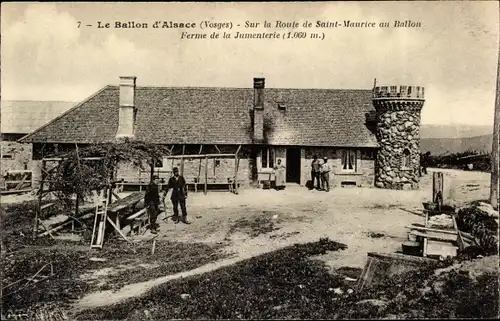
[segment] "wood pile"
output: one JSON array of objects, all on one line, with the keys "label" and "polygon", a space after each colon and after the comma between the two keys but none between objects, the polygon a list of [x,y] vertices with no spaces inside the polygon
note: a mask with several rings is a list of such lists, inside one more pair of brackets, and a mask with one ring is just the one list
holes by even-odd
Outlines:
[{"label": "wood pile", "polygon": [[478,206],[463,208],[459,210],[457,218],[457,226],[459,230],[472,235],[477,240],[479,245],[486,254],[498,254],[498,222],[496,218],[485,211]]}]

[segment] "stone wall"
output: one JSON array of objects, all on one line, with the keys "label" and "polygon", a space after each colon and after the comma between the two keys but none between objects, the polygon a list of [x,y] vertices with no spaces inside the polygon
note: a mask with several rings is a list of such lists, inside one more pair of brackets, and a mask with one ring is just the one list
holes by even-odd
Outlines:
[{"label": "stone wall", "polygon": [[17,142],[11,141],[2,141],[0,147],[1,145],[1,171],[2,177],[6,171],[17,170],[30,170],[32,166],[32,144],[22,144]]},{"label": "stone wall", "polygon": [[[184,158],[183,175],[188,182],[194,182],[197,178],[199,182],[204,182],[207,176],[208,182],[225,183],[228,179],[235,176],[235,157],[222,157],[220,158],[208,158],[208,162],[205,158]],[[121,164],[117,171],[117,179],[125,178],[125,180],[134,181],[140,180],[148,183],[150,175],[150,166],[144,163],[142,170],[130,164]],[[238,181],[244,186],[249,185],[251,180],[252,164],[247,148],[243,147],[239,153],[240,156],[238,170]],[[170,177],[173,167],[177,167],[182,170],[182,162],[180,158],[172,158],[174,159],[165,158],[160,166],[155,167],[155,173],[166,180]],[[221,151],[223,154],[227,151]]]},{"label": "stone wall", "polygon": [[417,189],[419,181],[420,147],[420,135],[419,131],[420,125],[420,109],[422,105],[411,108],[387,108],[379,112],[378,116],[377,137],[380,147],[376,159],[376,171],[375,186],[382,188],[399,189]]}]

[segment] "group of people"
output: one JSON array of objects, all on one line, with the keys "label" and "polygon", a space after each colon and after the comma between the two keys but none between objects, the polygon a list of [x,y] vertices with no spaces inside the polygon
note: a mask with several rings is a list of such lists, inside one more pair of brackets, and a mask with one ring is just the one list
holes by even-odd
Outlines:
[{"label": "group of people", "polygon": [[[184,177],[179,174],[179,169],[176,167],[173,168],[173,176],[169,179],[165,189],[161,198],[161,203],[165,206],[165,199],[168,193],[171,189],[171,197],[170,197],[173,208],[173,214],[172,219],[175,223],[182,222],[186,224],[191,224],[187,219],[186,201],[188,194],[187,186]],[[145,198],[145,206],[147,209],[150,220],[150,228],[151,232],[156,234],[158,230],[157,217],[161,213],[160,206],[160,199],[159,176],[153,176],[151,182],[146,189]],[[179,204],[180,205],[182,217],[179,217]]]},{"label": "group of people", "polygon": [[330,181],[330,175],[331,167],[327,157],[323,157],[323,162],[317,157],[319,156],[314,155],[313,160],[311,164],[311,188],[309,189],[314,189],[315,182],[316,180],[316,188],[319,190],[323,190],[329,193],[330,187],[329,183]]}]

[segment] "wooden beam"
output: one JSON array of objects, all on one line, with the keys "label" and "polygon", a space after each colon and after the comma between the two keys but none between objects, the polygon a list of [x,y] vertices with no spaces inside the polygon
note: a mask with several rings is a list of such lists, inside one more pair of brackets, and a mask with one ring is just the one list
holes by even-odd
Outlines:
[{"label": "wooden beam", "polygon": [[228,157],[233,157],[236,155],[234,154],[193,154],[189,155],[183,155],[185,156],[179,155],[168,156],[165,158],[170,159],[179,159],[186,158],[188,159],[193,158],[204,158],[208,157],[211,158],[215,157],[219,158]]},{"label": "wooden beam", "polygon": [[109,216],[107,216],[107,219],[108,221],[112,226],[124,240],[130,243],[132,242],[121,232],[121,231],[115,224]]},{"label": "wooden beam", "polygon": [[221,152],[218,147],[217,145],[214,145],[218,153],[220,154]]},{"label": "wooden beam", "polygon": [[238,154],[241,148],[241,146],[240,144],[235,154]]},{"label": "wooden beam", "polygon": [[154,158],[151,159],[150,174],[150,182],[154,181],[153,180],[154,172],[154,166],[155,166],[154,162],[155,162]]},{"label": "wooden beam", "polygon": [[[51,158],[43,158],[42,161],[61,161],[65,159],[61,157],[53,157]],[[98,160],[102,160],[105,158],[103,157],[82,157],[81,160],[88,160],[93,161]]]},{"label": "wooden beam", "polygon": [[427,231],[432,232],[448,234],[457,235],[457,231],[445,230],[437,229],[433,228],[423,227],[412,225],[408,226],[405,226],[405,228],[417,230]]},{"label": "wooden beam", "polygon": [[236,152],[235,159],[235,167],[234,184],[235,184],[234,191],[235,194],[238,194],[238,174],[239,160],[238,155]]},{"label": "wooden beam", "polygon": [[[80,164],[80,159],[78,145],[79,144],[75,143],[75,149],[78,163],[77,163],[79,174],[81,169]],[[80,202],[80,195],[77,193],[75,208],[75,217],[79,216],[78,215]],[[74,226],[73,224],[72,226]]]},{"label": "wooden beam", "polygon": [[434,172],[433,175],[433,183],[432,198],[432,202],[437,204],[438,207],[437,210],[440,211],[443,204],[444,196],[443,194],[444,190],[444,177],[442,172]]},{"label": "wooden beam", "polygon": [[33,234],[33,239],[35,239],[38,235],[38,228],[39,220],[41,209],[41,203],[43,198],[44,180],[45,178],[43,172],[46,172],[46,162],[42,160],[42,178],[40,183],[40,187],[39,191],[37,207],[35,213],[34,223]]},{"label": "wooden beam", "polygon": [[183,176],[184,176],[184,157],[183,157],[185,153],[185,146],[183,143],[182,151],[181,164],[180,175]]},{"label": "wooden beam", "polygon": [[15,188],[15,190],[20,190],[24,184],[26,180],[26,179],[28,176],[28,174],[24,174],[23,178],[22,179]]},{"label": "wooden beam", "polygon": [[203,146],[202,143],[200,146],[199,153],[197,154],[201,155],[202,150]]},{"label": "wooden beam", "polygon": [[60,223],[52,228],[48,231],[42,233],[37,236],[44,236],[50,234],[47,232],[55,232],[61,229],[65,226],[75,221],[75,220],[81,222],[79,223],[84,223],[80,221],[91,217],[95,215],[95,212],[91,211],[93,212],[84,215],[78,218],[70,217],[66,220]]},{"label": "wooden beam", "polygon": [[208,176],[208,156],[206,156],[205,159],[205,174],[204,191],[205,196],[207,193]]}]

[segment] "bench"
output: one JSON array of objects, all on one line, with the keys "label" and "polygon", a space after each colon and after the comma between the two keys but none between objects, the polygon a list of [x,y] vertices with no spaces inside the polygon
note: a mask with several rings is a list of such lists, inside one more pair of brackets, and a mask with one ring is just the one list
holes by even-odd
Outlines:
[{"label": "bench", "polygon": [[131,221],[131,230],[129,231],[133,232],[136,228],[137,230],[136,234],[142,234],[142,233],[150,224],[149,216],[147,213],[147,208],[143,208],[145,209],[142,209],[138,212],[126,218]]}]

